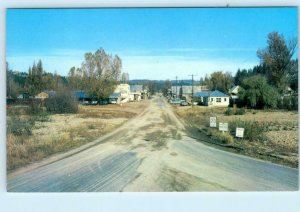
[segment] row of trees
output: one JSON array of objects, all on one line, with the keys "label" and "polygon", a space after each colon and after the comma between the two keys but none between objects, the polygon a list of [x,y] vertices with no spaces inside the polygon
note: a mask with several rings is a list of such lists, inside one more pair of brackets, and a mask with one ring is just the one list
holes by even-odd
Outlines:
[{"label": "row of trees", "polygon": [[[298,59],[293,59],[297,43],[296,39],[286,40],[283,35],[276,32],[273,32],[268,35],[267,47],[257,51],[257,55],[260,60],[260,64],[248,70],[237,70],[236,74],[234,77],[228,72],[224,73],[220,71],[215,72],[210,75],[200,79],[200,85],[205,85],[212,90],[218,89],[226,94],[233,85],[240,85],[242,88],[239,93],[239,98],[242,104],[257,108],[275,108],[279,106],[284,107],[285,104],[290,104],[290,102],[298,102],[292,98],[297,98],[296,95],[287,98],[287,92],[291,93],[291,89],[294,94],[298,94]],[[295,110],[298,105],[294,105]]]},{"label": "row of trees", "polygon": [[15,72],[9,69],[8,62],[6,65],[6,76],[7,76],[6,80],[7,88],[6,93],[7,97],[16,98],[18,94],[23,93],[27,93],[32,96],[34,96],[44,90],[58,90],[62,88],[67,87],[68,83],[68,79],[66,77],[58,75],[57,73],[47,73],[43,68],[42,62],[40,59],[36,65],[34,62],[32,67],[29,67],[28,72]]},{"label": "row of trees", "polygon": [[227,93],[228,91],[233,85],[234,78],[232,76],[230,72],[223,73],[222,71],[215,71],[217,72],[213,72],[209,77],[207,76],[205,76],[204,81],[202,77],[200,80],[200,85],[209,87],[208,88],[208,89],[213,90],[218,90],[222,92]]},{"label": "row of trees", "polygon": [[121,70],[122,68],[122,63],[121,59],[118,55],[112,56],[106,53],[104,49],[100,48],[94,53],[86,53],[85,58],[80,68],[71,67],[71,68],[67,77],[56,74],[49,73],[44,70],[41,59],[37,64],[33,63],[33,67],[29,67],[28,73],[22,73],[10,71],[8,64],[6,65],[7,81],[7,96],[9,97],[16,98],[18,93],[22,93],[27,92],[30,96],[34,96],[44,90],[84,90],[91,96],[95,98],[106,98],[113,92],[118,81],[122,80]]}]

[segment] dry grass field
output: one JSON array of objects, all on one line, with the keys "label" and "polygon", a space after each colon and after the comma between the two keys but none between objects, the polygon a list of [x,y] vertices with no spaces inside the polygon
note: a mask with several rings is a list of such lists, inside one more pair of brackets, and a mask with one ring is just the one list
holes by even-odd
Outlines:
[{"label": "dry grass field", "polygon": [[[248,109],[244,115],[225,115],[226,108],[210,108],[198,106],[193,108],[189,107],[176,107],[175,110],[177,114],[186,124],[194,136],[198,134],[208,136],[206,141],[225,147],[230,147],[228,149],[247,155],[294,167],[298,167],[298,111],[278,111],[256,110]],[[220,142],[219,133],[216,129],[209,128],[209,117],[212,116],[217,117],[217,122],[227,122],[229,125],[230,134],[229,132],[230,139]],[[238,127],[245,127],[245,135],[247,134],[249,138],[243,139],[235,138],[234,132],[235,126],[239,125],[242,125]]]},{"label": "dry grass field", "polygon": [[[85,106],[80,106],[78,114],[59,114],[47,115],[47,118],[44,120],[35,116],[36,121],[30,125],[33,116],[24,115],[21,108],[12,108],[18,111],[17,115],[11,115],[9,111],[7,117],[8,128],[7,133],[7,169],[11,170],[42,159],[54,154],[64,152],[80,146],[92,141],[112,131],[120,126],[125,122],[143,111],[147,105],[146,101],[141,102],[134,102],[121,105]],[[22,122],[22,130],[12,133],[10,129],[14,127]]]}]

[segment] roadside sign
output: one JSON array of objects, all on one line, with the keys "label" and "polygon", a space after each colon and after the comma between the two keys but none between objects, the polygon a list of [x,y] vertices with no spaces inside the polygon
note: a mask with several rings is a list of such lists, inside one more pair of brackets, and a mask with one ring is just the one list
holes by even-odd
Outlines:
[{"label": "roadside sign", "polygon": [[219,123],[219,130],[222,131],[228,131],[228,123]]},{"label": "roadside sign", "polygon": [[244,134],[244,128],[236,128],[236,137],[243,138]]},{"label": "roadside sign", "polygon": [[217,127],[216,121],[216,117],[210,117],[210,127]]}]

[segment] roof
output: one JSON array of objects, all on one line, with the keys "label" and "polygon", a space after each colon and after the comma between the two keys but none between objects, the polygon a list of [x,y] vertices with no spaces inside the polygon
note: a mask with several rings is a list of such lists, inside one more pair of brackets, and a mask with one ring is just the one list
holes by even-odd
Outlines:
[{"label": "roof", "polygon": [[205,97],[209,96],[210,91],[203,91],[201,92],[196,92],[194,95],[194,97]]},{"label": "roof", "polygon": [[48,93],[44,92],[40,92],[40,93],[36,95],[48,95]]},{"label": "roof", "polygon": [[194,94],[194,97],[227,97],[229,96],[217,90],[214,91],[206,91],[198,92]]},{"label": "roof", "polygon": [[142,91],[143,89],[143,85],[130,85],[130,92]]},{"label": "roof", "polygon": [[111,98],[117,98],[121,96],[121,93],[120,92],[116,92],[112,94],[108,97]]},{"label": "roof", "polygon": [[229,93],[236,94],[237,94],[240,86],[236,85],[238,86],[235,86],[230,89],[229,88]]},{"label": "roof", "polygon": [[217,90],[210,92],[209,96],[212,97],[227,97],[229,96]]},{"label": "roof", "polygon": [[87,98],[88,98],[87,94],[83,91],[81,90],[77,90],[79,91],[74,91],[74,95],[75,97],[80,99]]},{"label": "roof", "polygon": [[49,94],[45,92],[42,92],[38,94],[34,97],[39,98],[45,98],[49,97]]}]

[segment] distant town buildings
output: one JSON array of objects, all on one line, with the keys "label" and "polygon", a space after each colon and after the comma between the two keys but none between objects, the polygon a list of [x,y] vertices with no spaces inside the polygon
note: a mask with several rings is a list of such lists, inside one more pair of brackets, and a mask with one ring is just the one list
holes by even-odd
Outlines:
[{"label": "distant town buildings", "polygon": [[148,91],[146,87],[142,85],[136,85],[122,84],[118,84],[114,92],[109,96],[109,103],[116,104],[124,103],[132,101],[139,101],[143,99],[147,99],[148,95]]},{"label": "distant town buildings", "polygon": [[172,95],[178,97],[182,98],[183,97],[188,100],[190,100],[192,96],[192,93],[195,93],[208,90],[206,86],[194,86],[188,85],[190,86],[183,86],[179,85],[177,86],[173,86],[171,87],[171,91]]}]

